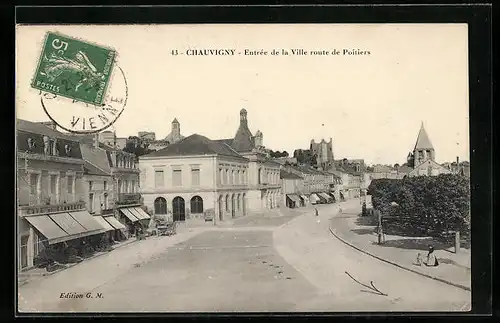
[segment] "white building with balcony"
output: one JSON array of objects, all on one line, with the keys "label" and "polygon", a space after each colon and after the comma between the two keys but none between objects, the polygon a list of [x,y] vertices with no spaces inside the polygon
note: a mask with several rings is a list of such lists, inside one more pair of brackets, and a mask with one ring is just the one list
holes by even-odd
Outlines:
[{"label": "white building with balcony", "polygon": [[43,124],[17,119],[17,201],[18,269],[24,270],[34,266],[34,259],[43,249],[51,245],[72,241],[81,238],[106,232],[105,228],[89,214],[86,208],[85,198],[84,163],[79,143],[72,138]]}]

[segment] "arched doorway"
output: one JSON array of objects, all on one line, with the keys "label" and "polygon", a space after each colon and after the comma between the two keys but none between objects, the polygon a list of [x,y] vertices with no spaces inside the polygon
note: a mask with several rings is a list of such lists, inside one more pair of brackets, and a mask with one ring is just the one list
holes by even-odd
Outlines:
[{"label": "arched doorway", "polygon": [[191,213],[196,214],[203,214],[203,199],[199,196],[193,196],[190,202],[190,207]]},{"label": "arched doorway", "polygon": [[223,201],[223,197],[221,194],[218,199],[219,216],[219,220],[222,221],[223,221],[223,206],[224,208]]},{"label": "arched doorway", "polygon": [[238,194],[236,198],[237,208],[238,214],[239,214],[243,213],[241,211],[241,194]]},{"label": "arched doorway", "polygon": [[173,221],[185,221],[185,202],[183,198],[178,196],[174,198],[172,203],[173,213]]},{"label": "arched doorway", "polygon": [[235,196],[236,195],[232,194],[231,199],[231,212],[232,218],[235,218]]},{"label": "arched doorway", "polygon": [[154,204],[154,213],[157,214],[167,214],[167,204],[166,199],[162,197],[159,197],[155,199]]},{"label": "arched doorway", "polygon": [[246,195],[247,194],[243,193],[242,198],[242,213],[244,217],[246,214]]}]

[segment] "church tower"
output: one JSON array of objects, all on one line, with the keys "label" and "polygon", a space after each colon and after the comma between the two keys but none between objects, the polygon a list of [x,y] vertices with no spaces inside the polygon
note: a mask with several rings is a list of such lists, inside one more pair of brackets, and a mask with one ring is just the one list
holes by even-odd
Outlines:
[{"label": "church tower", "polygon": [[428,160],[435,161],[435,151],[433,146],[426,131],[422,122],[420,130],[418,134],[416,143],[413,152],[413,156],[414,166],[412,167],[417,167],[424,162]]},{"label": "church tower", "polygon": [[176,138],[180,137],[180,125],[179,121],[175,118],[174,119],[172,122],[172,127],[171,129],[173,137]]},{"label": "church tower", "polygon": [[180,130],[180,125],[179,121],[175,118],[174,118],[171,124],[171,131],[167,136],[165,139],[169,144],[173,144],[178,142],[183,139],[184,139],[184,136],[181,135]]}]

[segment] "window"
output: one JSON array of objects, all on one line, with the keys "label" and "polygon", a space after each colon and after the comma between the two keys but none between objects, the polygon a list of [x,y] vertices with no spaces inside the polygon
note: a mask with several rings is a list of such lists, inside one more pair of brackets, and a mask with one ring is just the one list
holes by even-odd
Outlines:
[{"label": "window", "polygon": [[89,203],[88,207],[89,213],[93,213],[94,211],[93,212],[94,199],[94,195],[95,194],[91,193],[89,195]]},{"label": "window", "polygon": [[73,194],[73,179],[74,177],[70,175],[68,176],[67,177],[67,189],[69,194]]},{"label": "window", "polygon": [[237,171],[233,170],[232,172],[233,182],[234,184],[238,184],[238,180],[236,175],[237,173]]},{"label": "window", "polygon": [[135,193],[135,191],[136,181],[134,180],[132,180],[131,185],[131,192],[134,193]]},{"label": "window", "polygon": [[38,191],[38,184],[39,174],[30,174],[30,193],[34,195],[36,195]]},{"label": "window", "polygon": [[231,185],[233,184],[233,171],[231,170],[227,170],[227,174],[229,181],[228,179],[229,185]]},{"label": "window", "polygon": [[193,213],[198,214],[203,213],[203,201],[201,197],[199,196],[194,196],[191,200],[191,213]]},{"label": "window", "polygon": [[165,198],[161,197],[157,197],[154,202],[154,206],[155,214],[167,214],[167,206]]},{"label": "window", "polygon": [[262,180],[262,172],[260,168],[258,171],[258,184],[261,184]]},{"label": "window", "polygon": [[107,181],[104,181],[103,184],[103,189],[106,190],[108,189],[107,185]]},{"label": "window", "polygon": [[57,191],[57,175],[50,175],[50,194],[52,195],[56,195]]},{"label": "window", "polygon": [[122,181],[120,180],[118,180],[117,185],[117,191],[119,195],[122,191]]},{"label": "window", "polygon": [[109,199],[108,195],[109,194],[105,193],[104,194],[103,209],[108,209]]},{"label": "window", "polygon": [[173,169],[172,180],[173,186],[182,186],[182,171],[179,169],[175,169],[174,171]]},{"label": "window", "polygon": [[224,178],[224,174],[222,169],[219,169],[219,173],[220,181],[221,184],[225,184]]},{"label": "window", "polygon": [[92,191],[93,185],[92,181],[89,181],[89,191]]},{"label": "window", "polygon": [[225,202],[225,210],[228,211],[229,211],[229,205],[230,201],[229,199],[229,195],[226,195]]},{"label": "window", "polygon": [[164,174],[163,170],[155,170],[155,186],[156,188],[163,187],[164,185]]},{"label": "window", "polygon": [[200,169],[194,168],[191,171],[192,182],[192,186],[199,186],[200,184]]}]

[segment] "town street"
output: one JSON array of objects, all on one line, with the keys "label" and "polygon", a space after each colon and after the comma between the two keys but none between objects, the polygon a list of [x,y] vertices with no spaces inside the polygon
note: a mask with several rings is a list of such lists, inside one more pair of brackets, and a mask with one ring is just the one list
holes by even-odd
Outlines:
[{"label": "town street", "polygon": [[[191,311],[195,312],[274,311],[440,311],[465,310],[470,298],[470,292],[409,272],[378,260],[349,247],[330,234],[328,218],[339,215],[337,205],[318,205],[320,216],[314,217],[313,207],[301,208],[302,215],[298,216],[298,211],[289,211],[292,215],[284,218],[288,222],[249,217],[235,222],[232,228],[210,228],[197,229],[172,237],[148,238],[46,278],[40,282],[19,287],[19,305],[21,311],[66,312],[162,312]],[[342,203],[343,213],[359,210],[359,199]],[[355,282],[346,272],[361,283],[370,285],[370,280],[386,297]],[[84,298],[76,299],[59,298],[61,293],[82,293]],[[85,297],[89,291],[94,298]]]}]

